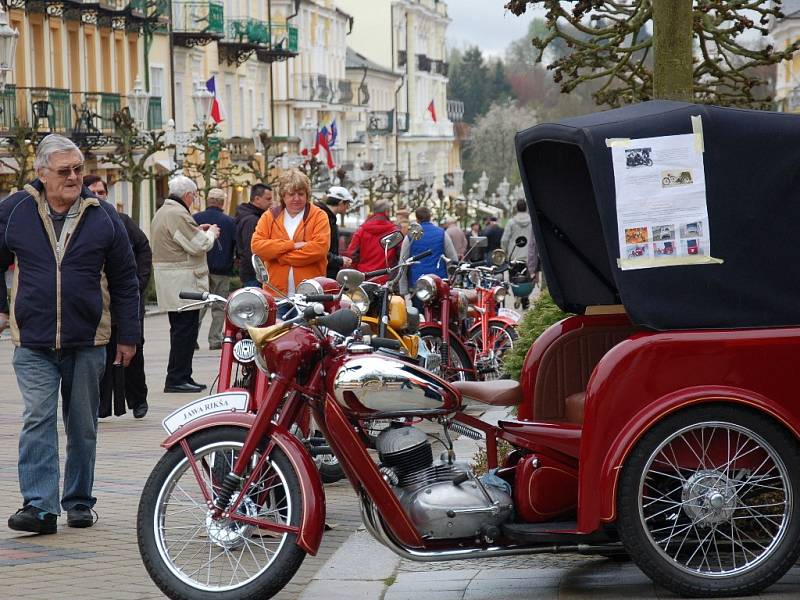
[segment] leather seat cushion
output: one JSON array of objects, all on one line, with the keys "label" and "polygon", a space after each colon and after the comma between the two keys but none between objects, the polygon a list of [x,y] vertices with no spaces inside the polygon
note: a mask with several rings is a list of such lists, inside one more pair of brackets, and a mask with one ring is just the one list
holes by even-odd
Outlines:
[{"label": "leather seat cushion", "polygon": [[580,392],[569,395],[565,400],[565,417],[566,421],[582,426],[584,418],[585,392]]},{"label": "leather seat cushion", "polygon": [[451,385],[459,391],[465,399],[476,401],[484,404],[496,406],[514,406],[520,404],[522,400],[522,390],[519,382],[512,380],[495,380],[493,381],[480,382],[470,381],[460,381],[452,382]]}]

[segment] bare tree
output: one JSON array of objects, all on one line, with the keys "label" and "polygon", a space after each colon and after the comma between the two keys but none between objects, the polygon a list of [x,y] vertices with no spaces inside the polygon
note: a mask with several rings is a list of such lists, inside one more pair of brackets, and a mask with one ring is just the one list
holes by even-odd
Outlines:
[{"label": "bare tree", "polygon": [[7,145],[9,156],[0,157],[0,164],[13,173],[12,189],[7,191],[20,190],[27,183],[34,178],[33,163],[36,145],[36,131],[28,125],[15,120],[7,138]]},{"label": "bare tree", "polygon": [[[612,106],[655,98],[692,100],[723,105],[766,107],[771,101],[761,67],[788,59],[800,45],[800,40],[780,51],[765,41],[771,20],[782,16],[779,0],[615,0],[583,0],[568,3],[557,0],[508,0],[505,8],[519,16],[531,5],[546,9],[547,32],[533,38],[532,45],[539,50],[537,60],[541,61],[548,47],[565,41],[570,52],[556,56],[548,66],[563,92],[569,92],[585,82],[594,81],[603,82],[592,94],[597,103]],[[750,41],[754,34],[760,37],[756,42]]]}]

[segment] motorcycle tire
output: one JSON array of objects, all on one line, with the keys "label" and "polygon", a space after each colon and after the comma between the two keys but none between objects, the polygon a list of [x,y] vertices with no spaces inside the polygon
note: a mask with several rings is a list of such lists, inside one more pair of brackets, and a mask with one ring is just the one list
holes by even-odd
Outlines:
[{"label": "motorcycle tire", "polygon": [[[174,600],[251,600],[273,597],[292,579],[305,557],[305,553],[296,543],[297,534],[272,532],[232,519],[212,520],[196,478],[181,446],[177,445],[166,452],[151,473],[142,492],[137,518],[137,535],[141,558],[150,576],[163,593]],[[237,511],[251,518],[268,519],[297,527],[301,521],[302,493],[298,476],[281,449],[274,448],[264,466],[264,474],[253,481]],[[207,472],[203,477],[213,498],[218,492],[217,473],[227,472],[245,440],[248,431],[235,427],[215,427],[187,438],[196,465]],[[237,489],[234,498],[243,492]],[[255,468],[255,458],[250,468]]]},{"label": "motorcycle tire", "polygon": [[[507,375],[503,369],[502,358],[504,354],[513,348],[514,344],[519,337],[515,327],[501,321],[490,321],[489,326],[489,332],[490,338],[495,340],[502,339],[499,356],[493,359],[494,364],[488,369],[479,370],[478,376],[479,380],[485,381],[505,378]],[[482,345],[480,326],[470,332],[470,341],[475,344],[479,352],[483,350]]]},{"label": "motorcycle tire", "polygon": [[728,597],[754,594],[774,583],[797,561],[800,551],[800,474],[796,467],[800,458],[800,448],[796,439],[774,420],[759,412],[729,404],[709,404],[688,409],[669,416],[651,428],[637,443],[623,466],[617,493],[618,532],[625,548],[636,563],[652,580],[679,595],[698,597]]},{"label": "motorcycle tire", "polygon": [[[438,373],[434,372],[434,374],[448,381],[470,381],[475,380],[474,368],[470,356],[468,352],[458,339],[451,335],[449,346],[449,363],[447,366],[443,365]],[[443,343],[441,336],[441,331],[438,327],[428,326],[420,329],[418,333],[420,339],[420,343],[430,343],[433,345],[428,349],[435,353],[441,354],[440,350]]]}]

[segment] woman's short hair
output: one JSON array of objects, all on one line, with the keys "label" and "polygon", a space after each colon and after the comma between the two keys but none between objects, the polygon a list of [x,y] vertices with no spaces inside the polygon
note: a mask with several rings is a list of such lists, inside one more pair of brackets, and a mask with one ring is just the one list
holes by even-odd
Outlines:
[{"label": "woman's short hair", "polygon": [[309,178],[301,171],[297,169],[289,169],[280,176],[277,182],[281,204],[286,194],[298,191],[304,191],[308,200],[311,198],[311,187]]}]

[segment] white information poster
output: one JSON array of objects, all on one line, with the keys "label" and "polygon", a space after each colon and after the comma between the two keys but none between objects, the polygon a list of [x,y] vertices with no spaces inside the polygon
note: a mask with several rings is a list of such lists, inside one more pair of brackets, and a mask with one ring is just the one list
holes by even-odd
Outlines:
[{"label": "white information poster", "polygon": [[702,133],[636,139],[607,140],[611,148],[615,181],[620,256],[619,265],[623,270],[718,262],[710,256],[710,236],[706,197],[706,186],[703,156]]}]

